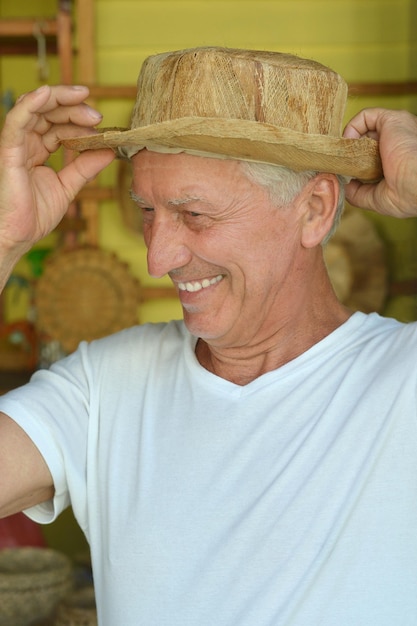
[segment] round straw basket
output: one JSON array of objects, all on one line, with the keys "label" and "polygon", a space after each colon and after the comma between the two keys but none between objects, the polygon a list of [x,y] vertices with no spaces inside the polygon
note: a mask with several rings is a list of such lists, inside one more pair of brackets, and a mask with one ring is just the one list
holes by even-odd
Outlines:
[{"label": "round straw basket", "polygon": [[25,626],[37,620],[43,619],[48,617],[62,598],[70,591],[72,584],[72,567],[70,559],[63,554],[54,550],[43,548],[20,547],[0,550],[0,626]]},{"label": "round straw basket", "polygon": [[93,587],[85,587],[74,592],[67,597],[59,604],[54,622],[54,626],[98,626],[94,591]]}]

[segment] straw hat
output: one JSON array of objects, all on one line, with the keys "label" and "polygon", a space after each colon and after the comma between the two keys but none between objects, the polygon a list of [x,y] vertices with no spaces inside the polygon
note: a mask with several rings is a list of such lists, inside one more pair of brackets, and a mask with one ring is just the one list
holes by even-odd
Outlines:
[{"label": "straw hat", "polygon": [[110,147],[129,157],[144,148],[165,152],[185,152],[202,156],[237,159],[283,165],[298,171],[307,170],[325,171],[371,181],[381,178],[382,174],[377,142],[368,138],[346,139],[341,137],[343,117],[347,98],[347,85],[340,75],[317,62],[282,53],[209,47],[204,47],[152,55],[145,60],[138,81],[137,99],[134,107],[130,129],[104,129],[99,134],[63,140],[65,146],[79,151]]}]

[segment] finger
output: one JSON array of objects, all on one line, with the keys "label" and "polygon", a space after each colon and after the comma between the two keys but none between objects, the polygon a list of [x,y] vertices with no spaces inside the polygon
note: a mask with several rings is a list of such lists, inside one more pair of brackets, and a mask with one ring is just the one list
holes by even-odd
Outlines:
[{"label": "finger", "polygon": [[343,135],[346,138],[360,138],[366,136],[374,139],[378,139],[378,130],[377,128],[378,120],[383,110],[379,108],[369,108],[361,111],[351,119],[344,130]]},{"label": "finger", "polygon": [[49,97],[51,88],[47,85],[43,85],[37,89],[33,91],[24,93],[19,96],[16,101],[13,110],[16,110],[24,101],[26,106],[41,106]]},{"label": "finger", "polygon": [[71,85],[60,85],[56,86],[44,85],[34,91],[26,93],[19,97],[14,108],[25,107],[32,113],[36,112],[40,113],[44,113],[53,109],[61,105],[75,105],[85,101],[89,94],[89,90],[87,86]]},{"label": "finger", "polygon": [[365,184],[353,179],[352,181],[345,186],[345,196],[347,201],[352,205],[363,209],[374,210],[376,209],[376,194],[377,184]]},{"label": "finger", "polygon": [[86,128],[93,127],[102,122],[102,115],[87,105],[83,104],[71,107],[61,107],[48,113],[34,115],[31,123],[26,125],[26,130],[34,131],[40,135],[46,134],[53,125],[60,125],[71,124],[77,127],[82,126],[84,135]]},{"label": "finger", "polygon": [[38,90],[22,96],[14,107],[6,116],[1,135],[1,147],[8,149],[22,146],[25,142],[26,128],[33,120],[33,112],[47,101],[49,94],[49,88],[42,87]]},{"label": "finger", "polygon": [[68,122],[82,126],[89,126],[96,125],[101,122],[102,116],[100,113],[85,103],[82,103],[77,105],[67,106],[63,105],[44,114],[43,117],[47,122],[54,124],[64,124]]},{"label": "finger", "polygon": [[77,109],[74,116],[78,123],[93,125],[98,123],[102,116],[86,105],[80,106],[89,93],[88,88],[76,86],[64,86],[52,87],[45,85],[35,91],[20,96],[16,104],[6,117],[2,135],[2,144],[7,146],[23,143],[25,130],[31,130],[41,115],[46,113],[53,116],[52,112],[61,106],[73,106]]},{"label": "finger", "polygon": [[110,149],[102,149],[104,150],[85,151],[78,156],[60,171],[58,175],[66,195],[68,201],[71,202],[84,185],[94,179],[98,173],[113,161],[115,157],[114,152]]},{"label": "finger", "polygon": [[84,102],[79,102],[80,95],[88,94],[88,90],[81,90],[76,89],[76,99],[71,101],[66,105],[64,101],[71,100],[72,92],[68,94],[64,92],[67,98],[61,98],[60,94],[50,88],[51,94],[45,102],[41,100],[34,103],[33,98],[20,101],[22,105],[16,107],[14,114],[9,114],[14,124],[19,122],[18,117],[20,113],[20,123],[27,129],[42,133],[49,127],[48,124],[63,124],[69,122],[83,126],[94,126],[101,122],[102,115]]},{"label": "finger", "polygon": [[42,137],[42,142],[44,146],[49,153],[55,152],[61,145],[63,139],[80,135],[96,134],[98,132],[93,128],[80,127],[79,125],[71,124],[64,124],[62,125],[50,125],[49,129],[45,131]]},{"label": "finger", "polygon": [[1,159],[4,166],[15,167],[24,166],[30,169],[35,166],[44,164],[52,153],[56,152],[61,146],[61,138],[76,136],[81,133],[83,135],[96,132],[94,130],[70,124],[60,126],[58,125],[52,125],[43,120],[39,120],[35,126],[37,127],[35,132],[29,132],[19,129],[4,129],[0,138]]}]

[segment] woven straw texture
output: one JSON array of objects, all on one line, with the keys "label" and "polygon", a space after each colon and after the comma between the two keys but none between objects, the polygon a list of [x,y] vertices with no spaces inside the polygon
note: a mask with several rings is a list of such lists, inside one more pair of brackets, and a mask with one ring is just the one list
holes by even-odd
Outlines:
[{"label": "woven straw texture", "polygon": [[137,323],[137,309],[140,298],[139,282],[130,274],[127,266],[109,252],[93,248],[80,248],[66,252],[61,252],[49,258],[43,274],[36,284],[35,296],[37,309],[37,325],[39,330],[53,339],[58,340],[66,351],[72,352],[83,339],[89,341],[100,338]]},{"label": "woven straw texture", "polygon": [[97,149],[109,146],[129,158],[143,148],[154,150],[185,151],[192,154],[270,163],[285,166],[295,170],[314,170],[346,175],[365,180],[377,180],[382,174],[377,142],[371,139],[345,139],[340,136],[347,95],[347,85],[340,75],[319,63],[283,53],[205,47],[153,55],[144,62],[138,81],[137,99],[133,111],[130,130],[104,130],[99,134],[62,140],[64,145],[75,150]]},{"label": "woven straw texture", "polygon": [[54,626],[98,626],[94,590],[91,586],[76,591],[63,600],[58,607],[54,624]]},{"label": "woven straw texture", "polygon": [[22,547],[0,550],[0,626],[25,626],[37,620],[43,619],[48,617],[62,598],[70,591],[72,584],[72,568],[70,560],[64,555],[54,550],[43,548]]}]

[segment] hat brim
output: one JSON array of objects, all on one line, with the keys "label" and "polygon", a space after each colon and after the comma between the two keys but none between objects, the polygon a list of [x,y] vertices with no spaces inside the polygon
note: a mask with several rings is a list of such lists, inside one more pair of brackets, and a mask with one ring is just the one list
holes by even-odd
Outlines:
[{"label": "hat brim", "polygon": [[96,134],[63,139],[62,144],[67,148],[79,151],[95,149],[110,148],[125,156],[132,155],[143,148],[156,149],[164,148],[168,151],[183,152],[212,157],[227,158],[286,166],[296,171],[312,170],[343,175],[367,182],[380,180],[383,175],[378,146],[378,142],[369,138],[353,139],[323,135],[301,133],[288,129],[258,122],[236,119],[206,118],[191,117],[171,120],[132,129],[103,129]]}]

